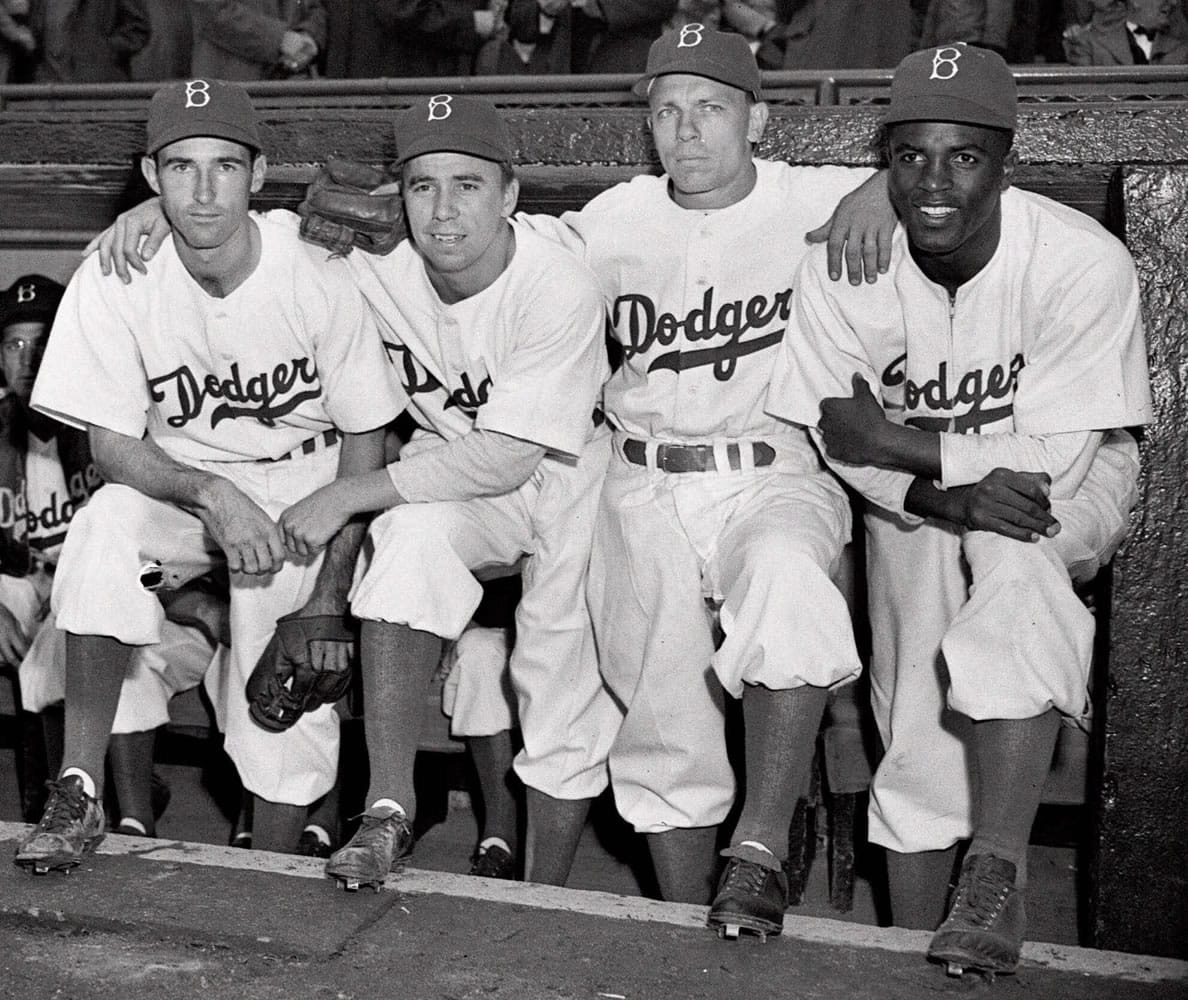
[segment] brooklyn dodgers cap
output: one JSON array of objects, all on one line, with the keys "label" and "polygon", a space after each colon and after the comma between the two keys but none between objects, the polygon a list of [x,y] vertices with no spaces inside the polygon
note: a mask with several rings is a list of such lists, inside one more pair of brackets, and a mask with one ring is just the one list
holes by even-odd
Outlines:
[{"label": "brooklyn dodgers cap", "polygon": [[396,117],[395,124],[396,157],[394,165],[398,166],[415,157],[433,152],[457,152],[501,163],[511,163],[513,158],[511,137],[506,125],[494,106],[483,100],[459,95],[439,94],[418,98],[414,105]]},{"label": "brooklyn dodgers cap", "polygon": [[1003,58],[993,51],[961,43],[956,43],[914,52],[903,59],[895,70],[891,87],[889,108],[882,120],[884,124],[912,121],[937,121],[962,123],[1014,131],[1017,123],[1017,89],[1013,75]]},{"label": "brooklyn dodgers cap", "polygon": [[671,74],[688,74],[702,76],[740,89],[750,94],[756,101],[760,100],[761,81],[758,65],[746,39],[741,34],[719,32],[699,23],[691,23],[665,33],[653,42],[649,50],[645,75],[633,85],[632,91],[639,96],[646,96],[655,77]]},{"label": "brooklyn dodgers cap", "polygon": [[262,149],[256,113],[245,90],[239,85],[218,80],[194,79],[167,84],[157,91],[151,100],[147,128],[147,152],[151,156],[166,145],[181,139],[202,136],[220,138],[244,144],[257,151]]},{"label": "brooklyn dodgers cap", "polygon": [[39,322],[50,323],[54,317],[65,290],[64,286],[42,275],[34,274],[18,278],[11,286],[0,294],[0,332],[12,324],[24,322]]}]

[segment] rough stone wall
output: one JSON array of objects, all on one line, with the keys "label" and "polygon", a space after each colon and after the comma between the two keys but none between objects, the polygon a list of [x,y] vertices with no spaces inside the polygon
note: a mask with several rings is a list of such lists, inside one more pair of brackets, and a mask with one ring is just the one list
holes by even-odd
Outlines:
[{"label": "rough stone wall", "polygon": [[1104,753],[1101,796],[1097,805],[1098,843],[1092,881],[1095,943],[1107,948],[1188,958],[1188,522],[1188,265],[1188,168],[1137,167],[1124,170],[1122,187],[1126,238],[1140,272],[1155,404],[1155,422],[1146,431],[1142,447],[1142,496],[1132,520],[1131,534],[1114,562],[1109,667],[1104,717]]}]

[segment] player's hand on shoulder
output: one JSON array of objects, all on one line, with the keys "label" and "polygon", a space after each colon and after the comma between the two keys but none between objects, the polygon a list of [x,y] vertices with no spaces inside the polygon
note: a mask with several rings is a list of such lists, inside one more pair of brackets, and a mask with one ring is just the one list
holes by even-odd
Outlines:
[{"label": "player's hand on shoulder", "polygon": [[206,492],[198,513],[207,529],[223,551],[230,571],[254,575],[276,573],[285,561],[285,548],[279,526],[261,507],[227,479],[219,479]]},{"label": "player's hand on shoulder", "polygon": [[171,229],[160,206],[159,198],[153,197],[120,214],[114,222],[90,241],[81,253],[84,257],[97,252],[102,275],[109,276],[114,271],[123,283],[128,284],[132,279],[132,270],[147,274],[146,262],[152,259]]},{"label": "player's hand on shoulder", "polygon": [[869,283],[876,282],[879,274],[886,273],[890,265],[893,235],[898,222],[887,192],[886,170],[879,170],[859,187],[842,198],[825,224],[805,235],[809,243],[826,243],[828,271],[832,281],[841,280],[843,260],[850,285],[860,285],[864,279]]},{"label": "player's hand on shoulder", "polygon": [[882,406],[872,393],[865,379],[857,373],[852,376],[853,395],[849,397],[831,397],[821,401],[819,426],[827,454],[830,458],[851,464],[864,465],[879,464],[883,456],[882,435],[888,423]]},{"label": "player's hand on shoulder", "polygon": [[17,619],[7,607],[0,605],[0,662],[10,667],[17,667],[23,659],[31,642]]},{"label": "player's hand on shoulder", "polygon": [[990,531],[1016,540],[1034,542],[1043,537],[1052,537],[1060,531],[1060,525],[1050,511],[1050,478],[1046,473],[1018,471],[997,467],[976,484],[949,490],[950,494],[956,493],[960,504],[962,526],[970,530]]},{"label": "player's hand on shoulder", "polygon": [[339,483],[334,481],[299,501],[281,514],[280,527],[287,550],[298,557],[309,557],[321,551],[349,520],[351,513],[339,491]]}]

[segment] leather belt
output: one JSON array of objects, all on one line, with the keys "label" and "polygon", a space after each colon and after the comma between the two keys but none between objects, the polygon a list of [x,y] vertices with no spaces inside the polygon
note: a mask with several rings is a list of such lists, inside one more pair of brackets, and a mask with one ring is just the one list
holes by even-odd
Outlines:
[{"label": "leather belt", "polygon": [[[744,441],[725,444],[727,467],[723,468],[719,464],[715,446],[710,444],[688,445],[662,442],[656,445],[654,468],[669,473],[741,471],[743,467],[742,457],[746,449],[750,451],[753,468],[771,466],[775,458],[775,448],[762,441]],[[647,456],[648,444],[642,440],[627,438],[622,442],[622,452],[627,461],[642,466],[650,466]]]}]

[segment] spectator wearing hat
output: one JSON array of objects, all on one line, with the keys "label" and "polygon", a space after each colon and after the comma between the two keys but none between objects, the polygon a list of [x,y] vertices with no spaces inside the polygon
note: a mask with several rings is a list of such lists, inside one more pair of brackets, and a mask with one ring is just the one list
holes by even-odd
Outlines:
[{"label": "spectator wearing hat", "polygon": [[[67,287],[32,398],[33,409],[86,431],[104,486],[71,524],[54,581],[52,604],[57,627],[67,632],[63,766],[39,825],[19,843],[15,862],[35,872],[72,868],[104,837],[103,763],[122,681],[136,648],[159,642],[163,610],[154,593],[225,564],[230,576],[231,649],[226,670],[207,681],[228,751],[246,789],[256,796],[253,833],[257,848],[294,851],[310,805],[332,788],[337,771],[338,719],[331,704],[305,712],[281,732],[266,731],[250,719],[245,686],[282,616],[341,624],[362,528],[352,525],[328,539],[325,553],[287,556],[278,518],[286,507],[337,476],[376,467],[383,459],[383,428],[398,412],[403,397],[370,315],[343,263],[300,243],[295,215],[253,215],[248,198],[263,185],[266,167],[256,114],[242,86],[196,78],[164,86],[151,99],[142,172],[161,200],[172,234],[149,264],[146,280],[129,286],[105,282],[97,259],[85,261]],[[347,643],[313,643],[315,666],[341,674],[348,668]]]},{"label": "spectator wearing hat", "polygon": [[[1152,414],[1136,272],[1124,246],[1094,221],[1071,208],[1010,186],[1015,168],[1016,89],[1010,70],[994,52],[958,44],[913,53],[896,69],[884,125],[891,198],[900,219],[888,274],[873,287],[855,288],[829,282],[823,255],[811,252],[800,271],[789,328],[772,383],[769,412],[812,429],[835,470],[866,498],[872,701],[886,753],[872,783],[869,838],[886,848],[893,921],[906,927],[937,928],[927,954],[953,971],[1014,972],[1025,931],[1026,849],[1061,721],[1085,714],[1095,620],[1073,590],[1113,556],[1137,497],[1138,450],[1126,427],[1148,423]],[[960,844],[967,844],[958,880],[946,913],[946,894]]]}]

